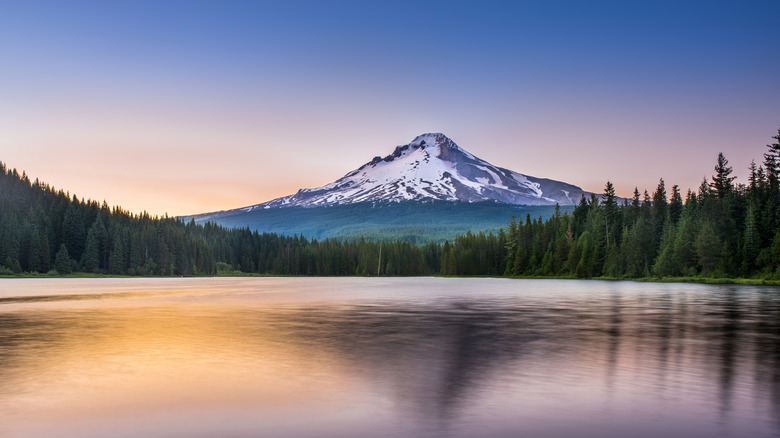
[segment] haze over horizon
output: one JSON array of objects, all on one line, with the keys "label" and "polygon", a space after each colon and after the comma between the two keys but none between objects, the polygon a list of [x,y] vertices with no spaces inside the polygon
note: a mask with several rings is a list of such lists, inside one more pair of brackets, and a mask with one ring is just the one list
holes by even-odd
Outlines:
[{"label": "haze over horizon", "polygon": [[473,2],[238,2],[144,1],[124,3],[32,1],[0,4],[0,161],[71,193],[139,212],[184,215],[243,207],[332,182],[378,155],[386,155],[423,132],[442,132],[466,150],[495,165],[529,175],[564,181],[598,193],[610,179],[621,196],[630,196],[635,186],[652,192],[661,177],[687,191],[712,174],[718,152],[723,152],[744,184],[751,159],[759,160],[780,125],[780,37],[775,30],[780,7],[777,1],[679,2]]}]

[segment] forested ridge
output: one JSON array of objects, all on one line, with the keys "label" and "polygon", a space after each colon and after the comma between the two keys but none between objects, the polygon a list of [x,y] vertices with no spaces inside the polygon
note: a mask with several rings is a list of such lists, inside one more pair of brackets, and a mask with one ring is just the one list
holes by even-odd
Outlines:
[{"label": "forested ridge", "polygon": [[[571,214],[556,214],[547,221],[537,220],[527,216],[524,221],[511,220],[505,236],[498,236],[506,242],[497,256],[505,261],[502,272],[489,272],[509,276],[557,276],[582,278],[603,277],[615,278],[676,277],[738,277],[780,280],[780,132],[773,138],[778,142],[769,145],[761,164],[751,163],[748,184],[736,183],[732,168],[722,153],[718,155],[712,178],[703,180],[697,191],[688,190],[683,196],[676,184],[669,190],[662,178],[652,194],[635,189],[633,199],[618,205],[613,184],[607,181],[602,201],[596,198],[583,199]],[[493,254],[474,256],[482,253],[483,243],[476,242],[473,236],[460,236],[453,245],[444,245],[441,273],[447,275],[465,275],[489,273],[481,270],[482,260],[497,257]]]},{"label": "forested ridge", "polygon": [[212,224],[199,225],[168,217],[153,217],[146,213],[135,215],[116,207],[111,208],[105,203],[79,199],[17,172],[0,163],[0,274],[47,273],[67,274],[73,272],[121,275],[172,276],[229,274],[238,272],[283,275],[365,275],[377,273],[381,249],[382,275],[430,275],[438,272],[440,264],[440,248],[434,244],[415,246],[408,242],[369,242],[364,240],[342,241],[332,239],[321,241],[309,240],[304,237],[252,232],[247,229],[228,229]]},{"label": "forested ridge", "polygon": [[[426,200],[421,201],[368,201],[337,205],[331,205],[314,208],[298,207],[242,209],[192,216],[198,224],[213,222],[228,228],[248,228],[283,235],[303,235],[310,239],[336,238],[342,240],[364,239],[377,241],[401,240],[420,245],[430,242],[443,243],[448,240],[453,241],[457,235],[480,231],[496,233],[506,225],[511,216],[524,217],[529,214],[533,217],[549,218],[555,210],[555,205],[523,206],[497,203],[493,201],[470,202],[458,201]],[[562,211],[571,211],[575,206],[563,206]],[[184,217],[185,222],[191,217]]]},{"label": "forested ridge", "polygon": [[304,237],[225,228],[211,223],[200,225],[174,218],[132,213],[90,200],[83,200],[0,165],[0,275],[46,273],[62,275],[75,272],[120,275],[174,276],[249,273],[280,275],[469,275],[595,278],[736,277],[780,280],[780,130],[759,164],[751,163],[748,183],[736,183],[727,159],[719,154],[711,178],[703,180],[698,190],[682,194],[676,184],[669,189],[662,178],[653,192],[634,190],[633,199],[619,203],[613,185],[607,181],[603,197],[583,198],[572,213],[557,212],[548,219],[526,217],[519,221],[512,217],[506,229],[494,234],[466,232],[450,242],[415,245],[408,241],[338,240],[311,240]]}]

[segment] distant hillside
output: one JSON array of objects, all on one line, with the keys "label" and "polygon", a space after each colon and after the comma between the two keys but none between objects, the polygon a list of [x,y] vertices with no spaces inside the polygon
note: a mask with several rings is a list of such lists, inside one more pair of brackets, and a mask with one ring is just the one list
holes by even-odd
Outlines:
[{"label": "distant hillside", "polygon": [[[203,224],[211,221],[229,228],[243,228],[286,235],[297,234],[316,239],[332,238],[347,239],[390,240],[410,241],[415,244],[451,241],[458,235],[471,231],[497,232],[506,226],[512,216],[524,220],[527,214],[536,219],[546,219],[554,214],[556,206],[518,206],[487,201],[474,203],[462,202],[434,201],[424,202],[407,201],[379,203],[367,202],[311,208],[297,207],[254,209],[249,211],[237,210],[183,218],[186,222],[194,218],[196,223]],[[561,207],[562,212],[569,212],[574,207]]]}]

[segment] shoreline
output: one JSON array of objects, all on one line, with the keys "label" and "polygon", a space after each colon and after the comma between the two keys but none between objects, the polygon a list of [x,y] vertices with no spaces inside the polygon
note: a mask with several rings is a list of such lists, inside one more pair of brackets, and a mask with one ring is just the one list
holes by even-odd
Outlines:
[{"label": "shoreline", "polygon": [[[566,276],[455,276],[433,275],[430,277],[451,278],[486,278],[526,280],[586,280],[609,281],[628,281],[650,283],[672,283],[729,284],[752,285],[780,286],[780,280],[774,280],[755,278],[720,278],[698,277],[664,277],[660,278],[654,277],[630,278],[601,277],[581,278]],[[244,278],[251,277],[306,278],[346,278],[350,277],[363,278],[406,278],[411,276],[362,276],[358,275],[330,276],[288,275],[232,272],[228,274],[216,275],[163,276],[145,276],[117,275],[79,272],[65,275],[53,274],[6,274],[0,275],[0,280],[7,279],[64,279],[77,278],[81,279],[90,278],[157,278],[161,279],[168,278]]]}]

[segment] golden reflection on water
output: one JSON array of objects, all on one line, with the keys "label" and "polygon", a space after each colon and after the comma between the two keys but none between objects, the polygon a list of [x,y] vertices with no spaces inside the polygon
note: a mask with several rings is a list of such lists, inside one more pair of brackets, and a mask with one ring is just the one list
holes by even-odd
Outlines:
[{"label": "golden reflection on water", "polygon": [[[25,354],[12,359],[11,375],[6,374],[7,367],[3,367],[2,379],[11,385],[2,385],[4,395],[19,394],[12,408],[18,413],[29,416],[33,426],[81,417],[85,419],[110,417],[119,413],[125,416],[170,410],[194,411],[216,407],[260,407],[264,409],[286,409],[305,406],[308,399],[321,401],[333,392],[348,390],[351,383],[340,378],[333,362],[326,357],[313,358],[299,346],[284,339],[287,334],[267,321],[261,311],[247,312],[237,309],[220,309],[215,312],[196,307],[139,307],[117,309],[67,310],[15,322],[29,327],[23,337]],[[318,374],[327,375],[328,379],[310,379]],[[299,381],[301,374],[310,377],[304,382]]]},{"label": "golden reflection on water", "polygon": [[385,279],[202,279],[173,281],[157,279],[10,283],[0,294],[0,436],[21,437],[271,436],[275,437],[418,436],[659,436],[780,436],[780,303],[776,290],[765,289],[654,285],[589,282],[504,282],[499,280]]}]

